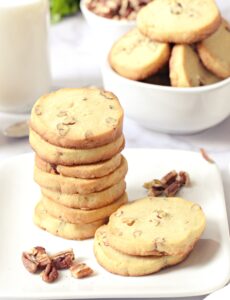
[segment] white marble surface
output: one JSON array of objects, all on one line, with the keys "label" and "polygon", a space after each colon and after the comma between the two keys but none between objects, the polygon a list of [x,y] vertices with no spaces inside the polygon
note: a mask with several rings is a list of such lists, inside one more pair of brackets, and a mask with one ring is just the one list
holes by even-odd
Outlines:
[{"label": "white marble surface", "polygon": [[[102,86],[98,58],[94,51],[95,47],[93,35],[80,14],[76,16],[68,19],[52,27],[50,35],[51,45],[51,62],[53,78],[53,88],[62,87],[76,87],[92,85]],[[230,217],[230,175],[228,171],[228,166],[230,162],[230,117],[219,125],[215,127],[200,133],[192,135],[183,136],[163,134],[145,129],[141,127],[133,121],[125,118],[124,130],[126,139],[126,147],[166,148],[175,149],[183,149],[197,151],[202,147],[206,149],[220,167],[224,185],[228,210],[228,214]],[[0,133],[0,160],[18,154],[31,151],[28,143],[28,139],[15,140],[6,138]],[[4,127],[16,120],[24,119],[29,116],[23,115],[19,116],[0,114],[0,132],[2,131]],[[216,1],[221,5],[224,16],[230,16],[230,1],[224,0]],[[193,297],[188,299],[199,300],[205,297]]]}]

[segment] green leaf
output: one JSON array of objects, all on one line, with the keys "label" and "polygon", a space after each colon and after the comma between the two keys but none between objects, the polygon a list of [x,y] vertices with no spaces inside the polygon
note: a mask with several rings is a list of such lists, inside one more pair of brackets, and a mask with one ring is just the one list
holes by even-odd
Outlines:
[{"label": "green leaf", "polygon": [[50,5],[51,21],[52,23],[56,23],[60,21],[63,17],[74,14],[75,13],[79,10],[79,4],[80,0],[50,0]]}]

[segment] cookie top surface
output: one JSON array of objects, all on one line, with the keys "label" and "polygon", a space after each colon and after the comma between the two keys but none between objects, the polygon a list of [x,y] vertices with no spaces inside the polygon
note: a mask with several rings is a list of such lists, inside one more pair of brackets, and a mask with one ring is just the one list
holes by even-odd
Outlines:
[{"label": "cookie top surface", "polygon": [[219,11],[214,0],[174,0],[176,1],[168,0],[154,0],[140,11],[137,17],[137,25],[140,30],[151,38],[163,42],[186,43],[193,43],[201,40],[213,33],[218,27],[221,21],[221,19]]},{"label": "cookie top surface", "polygon": [[44,96],[37,100],[32,110],[30,126],[44,139],[48,142],[55,145],[68,148],[93,148],[110,143],[120,136],[122,131],[123,115],[123,110],[117,98],[114,94],[98,89],[83,88],[81,89],[62,89]]},{"label": "cookie top surface", "polygon": [[205,225],[205,217],[203,211],[199,205],[181,198],[161,198],[147,197],[130,203],[121,207],[110,217],[109,224],[109,242],[112,247],[127,254],[134,255],[153,255],[157,253],[171,255],[178,255],[189,251],[203,232]]},{"label": "cookie top surface", "polygon": [[140,80],[145,78],[151,75],[157,71],[168,61],[170,53],[170,48],[168,44],[164,43],[159,43],[152,40],[145,36],[136,28],[135,28],[120,38],[113,46],[110,52],[109,57],[109,61],[114,70],[121,75],[128,78],[136,80]]},{"label": "cookie top surface", "polygon": [[222,21],[221,25],[215,33],[214,33],[208,38],[200,42],[198,46],[198,52],[204,65],[211,71],[218,76],[222,78],[226,78],[230,76],[230,25],[227,21],[223,20]]},{"label": "cookie top surface", "polygon": [[140,276],[149,274],[154,273],[167,266],[176,264],[183,260],[187,255],[187,253],[179,256],[163,256],[159,257],[153,256],[135,256],[127,255],[116,250],[109,245],[108,240],[109,231],[107,225],[104,225],[97,229],[95,234],[94,245],[94,252],[97,259],[100,264],[106,269],[110,272],[126,276]]},{"label": "cookie top surface", "polygon": [[197,54],[190,45],[176,45],[173,47],[172,54],[170,60],[170,75],[171,85],[175,87],[194,87],[206,85],[215,83],[221,80],[206,69],[201,62]]}]

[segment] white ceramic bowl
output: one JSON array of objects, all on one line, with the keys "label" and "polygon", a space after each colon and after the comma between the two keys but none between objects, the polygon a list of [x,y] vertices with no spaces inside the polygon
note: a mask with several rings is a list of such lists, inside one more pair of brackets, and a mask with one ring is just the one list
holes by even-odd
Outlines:
[{"label": "white ceramic bowl", "polygon": [[114,92],[118,97],[125,111],[126,115],[133,119],[146,128],[169,133],[181,134],[198,132],[218,124],[230,115],[230,78],[224,80],[214,84],[206,86],[190,88],[178,88],[167,86],[163,86],[139,82],[127,79],[117,74],[110,66],[107,60],[102,66],[102,76],[105,89]]},{"label": "white ceramic bowl", "polygon": [[134,27],[136,23],[135,21],[125,20],[118,20],[110,19],[103,17],[97,15],[89,10],[85,4],[85,0],[81,0],[80,5],[81,10],[84,17],[91,28],[94,34],[94,36],[97,42],[97,46],[100,51],[101,51],[103,56],[106,54],[111,47],[114,42],[121,36],[130,30]]}]

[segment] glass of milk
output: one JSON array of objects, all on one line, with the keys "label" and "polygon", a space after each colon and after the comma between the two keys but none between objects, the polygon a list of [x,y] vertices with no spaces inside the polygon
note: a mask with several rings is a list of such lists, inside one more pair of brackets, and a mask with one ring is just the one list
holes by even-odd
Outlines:
[{"label": "glass of milk", "polygon": [[8,112],[21,113],[29,112],[33,104],[37,99],[41,95],[49,92],[51,85],[51,81],[49,61],[48,40],[49,10],[49,4],[48,0],[0,0],[0,111]]}]

